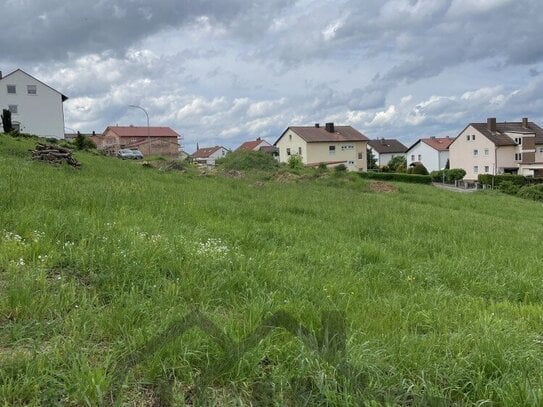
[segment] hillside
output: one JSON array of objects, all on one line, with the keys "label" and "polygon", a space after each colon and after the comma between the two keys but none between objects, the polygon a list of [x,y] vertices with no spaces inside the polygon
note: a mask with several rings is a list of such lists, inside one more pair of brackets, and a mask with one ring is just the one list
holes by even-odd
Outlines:
[{"label": "hillside", "polygon": [[[420,185],[397,184],[398,192],[386,193],[368,192],[365,182],[324,182],[224,177],[143,168],[140,163],[76,152],[82,168],[55,167],[28,159],[35,141],[0,136],[0,398],[3,405],[97,405],[120,401],[129,405],[195,404],[264,405],[271,399],[279,405],[452,405],[472,405],[488,399],[493,406],[543,404],[543,255],[543,205],[495,193],[458,194]],[[256,329],[267,319],[267,324],[290,328]],[[321,334],[322,320],[332,334]]]}]

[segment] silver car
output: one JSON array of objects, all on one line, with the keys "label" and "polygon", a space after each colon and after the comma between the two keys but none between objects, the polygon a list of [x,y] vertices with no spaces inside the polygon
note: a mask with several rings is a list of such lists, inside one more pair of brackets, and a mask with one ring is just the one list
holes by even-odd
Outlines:
[{"label": "silver car", "polygon": [[144,157],[140,150],[136,150],[131,150],[133,155],[133,159],[143,159]]},{"label": "silver car", "polygon": [[117,157],[123,159],[134,159],[135,157],[133,151],[129,149],[120,149],[117,153]]}]

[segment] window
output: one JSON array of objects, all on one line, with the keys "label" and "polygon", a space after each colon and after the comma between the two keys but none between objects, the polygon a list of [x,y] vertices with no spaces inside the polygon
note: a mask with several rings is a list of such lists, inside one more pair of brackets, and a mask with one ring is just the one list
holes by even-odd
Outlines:
[{"label": "window", "polygon": [[302,148],[300,147],[298,147],[298,154],[301,155],[302,155]]},{"label": "window", "polygon": [[540,147],[539,150],[540,153],[543,153],[543,147]]},{"label": "window", "polygon": [[522,159],[522,153],[515,153],[515,161],[521,161]]},{"label": "window", "polygon": [[361,160],[363,159],[363,153],[358,153],[358,159]]},{"label": "window", "polygon": [[18,114],[18,105],[9,105],[8,108],[9,111],[13,114]]},{"label": "window", "polygon": [[518,145],[522,145],[522,139],[521,137],[517,137],[514,139],[516,144]]},{"label": "window", "polygon": [[421,156],[419,153],[418,158],[419,163],[421,160]]},{"label": "window", "polygon": [[479,150],[475,149],[473,151],[473,156],[478,156],[478,151]]},{"label": "window", "polygon": [[10,94],[16,94],[16,85],[7,85],[7,93]]},{"label": "window", "polygon": [[489,149],[484,149],[484,155],[487,156],[489,155]]},{"label": "window", "polygon": [[489,166],[485,166],[484,169],[485,173],[488,173],[489,171]]},{"label": "window", "polygon": [[348,161],[349,166],[350,165],[354,165],[354,161]]},{"label": "window", "polygon": [[470,135],[467,135],[466,137],[467,141],[470,141]]},{"label": "window", "polygon": [[354,149],[354,145],[342,145],[341,148],[342,151]]},{"label": "window", "polygon": [[477,174],[478,172],[478,166],[474,166],[473,169],[474,173]]},{"label": "window", "polygon": [[37,86],[35,85],[27,85],[27,94],[30,95],[36,95],[37,93]]},{"label": "window", "polygon": [[292,134],[289,134],[289,141],[292,141]]},{"label": "window", "polygon": [[329,145],[329,155],[335,155],[335,146],[331,145],[330,147]]},{"label": "window", "polygon": [[472,135],[472,140],[475,141],[475,135]]},{"label": "window", "polygon": [[415,155],[411,155],[411,161],[414,162],[415,160]]},{"label": "window", "polygon": [[287,148],[286,151],[287,156],[290,156],[291,154],[291,149],[289,148]]}]

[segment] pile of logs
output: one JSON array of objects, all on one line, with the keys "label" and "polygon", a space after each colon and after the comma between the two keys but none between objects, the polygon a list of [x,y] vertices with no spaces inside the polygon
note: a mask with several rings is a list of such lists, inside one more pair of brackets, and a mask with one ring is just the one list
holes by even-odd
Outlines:
[{"label": "pile of logs", "polygon": [[52,164],[60,164],[64,162],[73,167],[79,168],[81,164],[73,158],[72,154],[72,150],[58,146],[51,145],[40,143],[38,143],[35,148],[32,152],[32,159],[37,160],[48,162]]}]

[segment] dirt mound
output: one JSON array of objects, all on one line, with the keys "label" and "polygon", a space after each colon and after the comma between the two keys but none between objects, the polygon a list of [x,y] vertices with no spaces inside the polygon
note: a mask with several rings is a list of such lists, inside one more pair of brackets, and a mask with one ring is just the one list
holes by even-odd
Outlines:
[{"label": "dirt mound", "polygon": [[369,187],[371,191],[376,192],[388,193],[392,192],[396,192],[399,190],[395,186],[389,183],[384,182],[380,181],[374,181],[369,183]]}]

